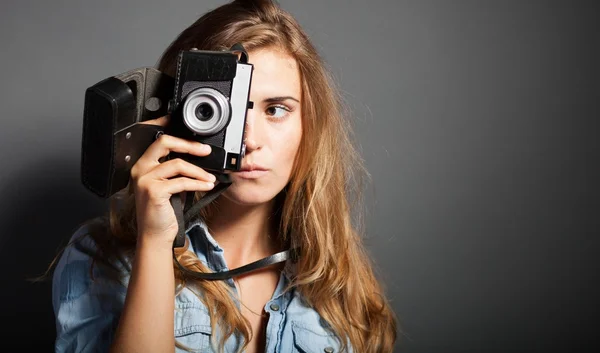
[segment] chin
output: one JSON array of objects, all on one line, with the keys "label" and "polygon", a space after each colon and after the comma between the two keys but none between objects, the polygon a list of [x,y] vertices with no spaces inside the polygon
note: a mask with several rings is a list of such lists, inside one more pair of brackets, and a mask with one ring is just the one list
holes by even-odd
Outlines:
[{"label": "chin", "polygon": [[277,188],[273,185],[258,185],[251,183],[240,182],[238,183],[235,182],[221,195],[228,200],[238,205],[251,206],[259,205],[267,203],[273,200],[278,193],[283,189],[283,185],[281,188]]}]

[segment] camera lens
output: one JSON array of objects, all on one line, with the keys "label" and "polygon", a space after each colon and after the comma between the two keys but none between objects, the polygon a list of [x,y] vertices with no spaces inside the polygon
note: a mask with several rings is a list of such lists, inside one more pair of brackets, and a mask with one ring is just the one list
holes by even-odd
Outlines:
[{"label": "camera lens", "polygon": [[214,113],[214,111],[211,105],[207,103],[200,103],[196,109],[195,114],[197,118],[201,121],[207,121],[213,117]]},{"label": "camera lens", "polygon": [[221,93],[213,88],[205,87],[201,87],[189,93],[183,105],[183,120],[185,124],[190,130],[196,134],[204,136],[214,135],[222,131],[228,125],[231,113],[231,107],[227,98]]}]

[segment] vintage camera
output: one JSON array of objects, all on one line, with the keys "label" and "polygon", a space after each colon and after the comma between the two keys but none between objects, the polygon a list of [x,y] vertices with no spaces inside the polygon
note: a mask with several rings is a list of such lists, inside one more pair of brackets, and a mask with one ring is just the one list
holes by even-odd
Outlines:
[{"label": "vintage camera", "polygon": [[[206,51],[193,49],[180,52],[177,63],[176,77],[172,77],[152,68],[146,67],[140,68],[107,78],[88,88],[85,93],[84,116],[81,163],[81,176],[83,184],[94,193],[102,197],[109,197],[126,186],[129,181],[131,168],[152,142],[162,133],[210,144],[213,150],[209,156],[201,157],[184,154],[171,153],[169,158],[182,158],[213,172],[235,171],[240,169],[245,152],[244,136],[247,111],[253,105],[249,98],[253,67],[248,61],[248,54],[241,45],[237,44],[228,51]],[[160,117],[170,113],[169,123],[165,128],[143,122]]]}]

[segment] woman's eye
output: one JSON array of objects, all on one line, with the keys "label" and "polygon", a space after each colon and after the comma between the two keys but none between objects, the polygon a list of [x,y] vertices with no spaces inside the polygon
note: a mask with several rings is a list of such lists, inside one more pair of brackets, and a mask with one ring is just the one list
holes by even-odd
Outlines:
[{"label": "woman's eye", "polygon": [[282,118],[286,116],[289,111],[290,110],[283,106],[271,106],[266,109],[266,113],[271,117],[276,118]]}]

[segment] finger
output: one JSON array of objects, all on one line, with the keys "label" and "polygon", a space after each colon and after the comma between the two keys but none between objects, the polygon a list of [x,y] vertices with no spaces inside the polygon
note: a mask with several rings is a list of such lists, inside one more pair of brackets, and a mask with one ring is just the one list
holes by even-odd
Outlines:
[{"label": "finger", "polygon": [[156,180],[161,180],[170,179],[179,176],[183,176],[215,183],[216,177],[202,168],[195,165],[180,158],[176,158],[160,164],[146,174],[146,176]]},{"label": "finger", "polygon": [[162,182],[162,187],[164,191],[171,195],[183,192],[190,191],[208,191],[214,188],[214,183],[210,182],[204,181],[183,177],[178,177]]},{"label": "finger", "polygon": [[162,134],[159,138],[148,147],[143,157],[146,157],[156,161],[168,155],[170,152],[187,153],[199,156],[205,156],[209,155],[211,151],[211,147],[210,145],[173,136],[172,135]]},{"label": "finger", "polygon": [[160,117],[160,118],[143,121],[140,123],[145,124],[155,125],[164,126],[162,127],[166,126],[170,118],[169,114],[164,116]]},{"label": "finger", "polygon": [[131,173],[132,178],[135,179],[147,173],[160,164],[160,159],[167,156],[171,152],[186,153],[201,156],[206,156],[210,154],[211,150],[210,145],[203,144],[199,142],[188,140],[165,134],[162,134],[159,138],[150,145],[132,168]]}]

